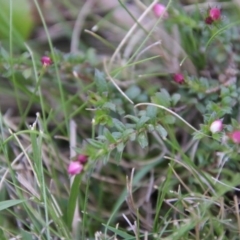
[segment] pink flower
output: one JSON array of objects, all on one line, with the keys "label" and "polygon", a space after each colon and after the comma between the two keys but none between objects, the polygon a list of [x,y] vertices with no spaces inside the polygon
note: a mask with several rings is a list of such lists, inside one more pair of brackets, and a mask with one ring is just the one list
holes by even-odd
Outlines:
[{"label": "pink flower", "polygon": [[166,8],[163,4],[157,3],[159,4],[155,4],[153,8],[153,11],[156,17],[161,17],[162,15],[165,19],[166,18],[168,17],[168,13],[166,12]]},{"label": "pink flower", "polygon": [[88,160],[88,156],[82,154],[77,157],[77,161],[82,164],[85,164]]},{"label": "pink flower", "polygon": [[221,17],[221,10],[219,8],[215,7],[213,8],[211,8],[208,13],[208,15],[205,19],[205,23],[209,25],[211,25],[214,21],[218,21]]},{"label": "pink flower", "polygon": [[210,130],[213,134],[214,133],[220,132],[223,128],[222,120],[215,120],[210,126]]},{"label": "pink flower", "polygon": [[209,11],[209,17],[211,17],[213,21],[216,21],[220,19],[221,17],[221,10],[219,8],[215,7],[213,9],[212,7]]},{"label": "pink flower", "polygon": [[182,84],[184,82],[184,78],[183,74],[179,73],[175,73],[177,74],[174,74],[173,78],[176,83]]},{"label": "pink flower", "polygon": [[240,142],[240,130],[237,130],[233,132],[229,135],[230,138],[234,143],[239,144]]},{"label": "pink flower", "polygon": [[41,62],[44,67],[46,67],[52,64],[52,62],[51,58],[47,56],[43,56],[41,59]]},{"label": "pink flower", "polygon": [[77,161],[74,161],[70,162],[70,163],[68,167],[68,173],[71,175],[75,175],[81,173],[81,172],[83,169],[83,165]]}]

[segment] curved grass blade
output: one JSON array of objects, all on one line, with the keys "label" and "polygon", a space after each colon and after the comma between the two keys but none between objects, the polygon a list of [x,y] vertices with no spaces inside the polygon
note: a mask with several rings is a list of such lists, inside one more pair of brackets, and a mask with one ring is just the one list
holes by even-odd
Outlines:
[{"label": "curved grass blade", "polygon": [[240,20],[237,21],[232,23],[231,23],[220,29],[215,33],[214,33],[210,39],[208,41],[206,45],[205,50],[206,50],[215,37],[220,34],[227,29],[228,29],[236,25],[240,24]]}]

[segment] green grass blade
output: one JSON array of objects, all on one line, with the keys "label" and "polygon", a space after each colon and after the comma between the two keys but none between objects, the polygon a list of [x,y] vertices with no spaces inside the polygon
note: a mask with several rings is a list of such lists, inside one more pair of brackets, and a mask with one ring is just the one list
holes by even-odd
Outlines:
[{"label": "green grass blade", "polygon": [[24,199],[25,200],[18,199],[20,200],[17,200],[13,199],[15,200],[11,200],[1,201],[0,204],[0,211],[4,210],[8,208],[19,204],[28,201]]},{"label": "green grass blade", "polygon": [[212,36],[208,41],[205,47],[206,50],[210,44],[216,36],[220,34],[226,30],[239,24],[240,24],[240,21],[236,21],[234,22],[229,24],[215,32]]},{"label": "green grass blade", "polygon": [[67,223],[69,228],[71,229],[72,224],[74,215],[74,213],[77,201],[79,192],[79,188],[81,181],[81,175],[76,175],[78,176],[75,176],[73,183],[71,187],[71,189],[69,199],[67,213]]}]

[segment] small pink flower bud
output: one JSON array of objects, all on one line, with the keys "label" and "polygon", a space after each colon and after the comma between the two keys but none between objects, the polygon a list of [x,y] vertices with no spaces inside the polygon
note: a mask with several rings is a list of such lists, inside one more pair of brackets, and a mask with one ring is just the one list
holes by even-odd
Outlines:
[{"label": "small pink flower bud", "polygon": [[210,130],[213,134],[214,133],[220,132],[223,128],[222,120],[215,120],[210,126]]},{"label": "small pink flower bud", "polygon": [[174,74],[173,78],[176,83],[182,84],[184,82],[184,78],[183,74],[179,73],[175,73],[177,74]]},{"label": "small pink flower bud", "polygon": [[221,17],[221,10],[219,8],[215,7],[213,9],[212,7],[209,11],[209,17],[211,17],[213,21],[216,21],[220,19]]},{"label": "small pink flower bud", "polygon": [[72,161],[72,163],[71,161],[68,167],[68,173],[71,175],[75,175],[81,173],[81,172],[83,169],[83,165],[80,163],[76,161]]},{"label": "small pink flower bud", "polygon": [[168,17],[168,13],[166,11],[166,7],[162,4],[158,4],[160,3],[156,4],[155,4],[153,8],[153,11],[156,17],[161,17],[162,15],[165,19],[166,18]]},{"label": "small pink flower bud", "polygon": [[88,160],[88,156],[82,154],[77,157],[77,161],[82,164],[85,164]]},{"label": "small pink flower bud", "polygon": [[41,61],[42,65],[46,67],[51,65],[52,63],[52,62],[51,58],[47,56],[43,56],[41,59]]},{"label": "small pink flower bud", "polygon": [[237,131],[232,132],[229,136],[232,141],[237,144],[240,144],[240,130],[235,130]]},{"label": "small pink flower bud", "polygon": [[209,25],[211,25],[212,24],[214,20],[209,16],[205,18],[205,23]]}]

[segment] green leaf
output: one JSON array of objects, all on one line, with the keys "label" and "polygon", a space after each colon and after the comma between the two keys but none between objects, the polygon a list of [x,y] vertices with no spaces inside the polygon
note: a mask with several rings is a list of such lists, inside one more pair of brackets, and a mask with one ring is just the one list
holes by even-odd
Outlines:
[{"label": "green leaf", "polygon": [[144,148],[148,146],[148,141],[147,137],[146,132],[144,132],[140,133],[137,137],[137,140],[141,147]]},{"label": "green leaf", "polygon": [[67,214],[67,221],[69,229],[71,229],[74,213],[76,205],[79,192],[79,188],[81,181],[81,175],[76,175],[74,178],[74,179],[73,183],[71,187],[69,199],[68,203]]},{"label": "green leaf", "polygon": [[161,92],[157,92],[153,98],[153,102],[160,105],[167,107],[170,107],[170,102],[171,98],[168,93],[167,91],[162,89]]},{"label": "green leaf", "polygon": [[167,124],[174,124],[176,120],[177,119],[173,116],[171,115],[167,115],[163,117],[163,121]]},{"label": "green leaf", "polygon": [[135,141],[137,136],[136,132],[132,132],[134,133],[130,134],[130,141]]},{"label": "green leaf", "polygon": [[120,132],[112,132],[112,136],[113,136],[115,140],[121,139],[122,137],[122,133]]},{"label": "green leaf", "polygon": [[115,118],[112,119],[113,121],[114,126],[118,129],[116,130],[119,130],[121,132],[123,132],[126,128],[124,124],[122,122]]},{"label": "green leaf", "polygon": [[102,108],[109,109],[113,111],[116,111],[116,105],[110,102],[106,102],[102,107]]},{"label": "green leaf", "polygon": [[138,86],[134,85],[132,86],[126,90],[125,94],[131,99],[133,100],[139,96],[141,92],[141,90]]},{"label": "green leaf", "polygon": [[97,140],[96,141],[100,140],[101,141],[105,142],[107,140],[105,136],[104,135],[100,135],[96,137]]},{"label": "green leaf", "polygon": [[[134,141],[136,137],[136,133],[134,129],[131,128],[129,129],[124,130],[124,132],[122,132],[122,135],[123,139],[127,140],[130,139],[132,141]],[[132,136],[133,135],[135,136]]]},{"label": "green leaf", "polygon": [[227,104],[227,105],[232,103],[233,101],[233,99],[231,97],[227,96],[223,98],[222,101],[223,104]]},{"label": "green leaf", "polygon": [[220,113],[222,113],[218,115],[220,115],[220,117],[226,114],[231,114],[233,109],[232,108],[231,106],[225,106],[222,108],[221,109]]},{"label": "green leaf", "polygon": [[125,146],[123,142],[119,142],[121,143],[117,144],[117,150],[118,152],[122,152],[124,150]]},{"label": "green leaf", "polygon": [[127,129],[125,129],[122,133],[124,137],[129,135],[134,132],[135,132],[135,130],[131,128]]},{"label": "green leaf", "polygon": [[146,116],[142,116],[137,123],[136,128],[139,129],[143,127],[144,125],[150,118]]},{"label": "green leaf", "polygon": [[95,69],[95,74],[94,79],[96,84],[97,90],[100,94],[102,94],[108,92],[108,85],[106,80],[105,75],[102,71],[101,73],[98,69]]},{"label": "green leaf", "polygon": [[166,98],[170,100],[171,96],[170,98],[170,95],[166,89],[163,88],[162,87],[161,92]]},{"label": "green leaf", "polygon": [[237,129],[238,127],[239,129],[239,122],[236,120],[231,118],[231,123],[232,127]]},{"label": "green leaf", "polygon": [[159,124],[159,125],[156,126],[155,129],[160,135],[164,140],[165,140],[168,134],[164,127],[161,127],[163,126]]},{"label": "green leaf", "polygon": [[139,118],[135,116],[130,115],[126,115],[125,118],[130,119],[134,122],[137,123],[139,120]]},{"label": "green leaf", "polygon": [[153,106],[148,106],[146,110],[146,116],[147,116],[151,119],[152,119],[156,118],[157,114],[158,108]]},{"label": "green leaf", "polygon": [[111,152],[112,151],[108,151],[108,153],[104,156],[103,157],[103,163],[106,164],[109,160]]},{"label": "green leaf", "polygon": [[194,132],[193,135],[193,140],[199,140],[205,137],[205,135],[203,133],[199,132]]},{"label": "green leaf", "polygon": [[172,95],[172,100],[173,106],[175,106],[181,98],[181,95],[177,93],[176,93]]},{"label": "green leaf", "polygon": [[28,201],[24,199],[25,200],[20,200],[20,199],[18,200],[11,200],[1,201],[0,204],[0,211],[4,210],[8,208],[19,204]]},{"label": "green leaf", "polygon": [[98,149],[102,149],[103,145],[103,143],[93,139],[87,139],[87,142],[94,147]]},{"label": "green leaf", "polygon": [[117,151],[114,157],[115,161],[119,162],[123,159],[122,158],[123,151],[117,152],[119,151]]},{"label": "green leaf", "polygon": [[221,86],[221,95],[222,97],[227,96],[231,95],[230,94],[230,89],[224,86]]},{"label": "green leaf", "polygon": [[32,68],[28,68],[24,70],[23,69],[22,73],[25,79],[29,79],[32,75]]},{"label": "green leaf", "polygon": [[154,126],[152,124],[148,124],[148,126],[147,127],[149,132],[151,132],[155,130]]},{"label": "green leaf", "polygon": [[99,124],[103,125],[107,124],[111,125],[112,121],[112,118],[108,115],[110,114],[108,114],[103,111],[99,109],[96,111],[95,112],[95,124]]},{"label": "green leaf", "polygon": [[116,138],[112,135],[112,133],[106,128],[105,127],[103,133],[104,131],[104,135],[109,142],[110,143],[115,143],[116,142]]}]

